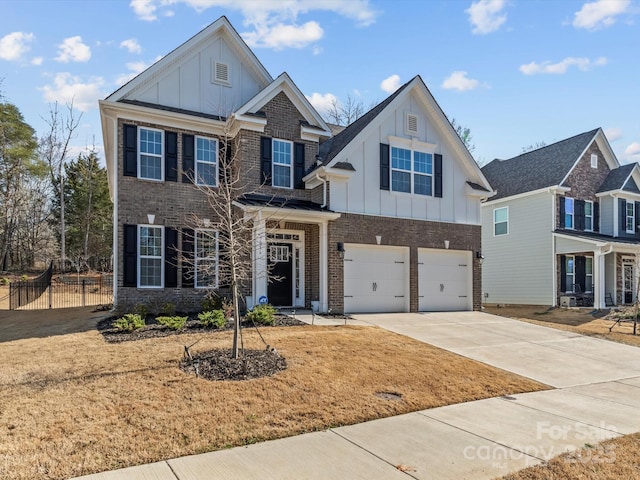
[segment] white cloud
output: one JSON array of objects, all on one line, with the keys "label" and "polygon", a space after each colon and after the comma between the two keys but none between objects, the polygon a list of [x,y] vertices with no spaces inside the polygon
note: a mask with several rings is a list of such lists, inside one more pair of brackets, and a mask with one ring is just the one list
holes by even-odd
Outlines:
[{"label": "white cloud", "polygon": [[35,66],[41,66],[44,60],[43,57],[34,57],[30,62],[31,64]]},{"label": "white cloud", "polygon": [[245,33],[244,38],[248,45],[252,47],[261,47],[272,48],[275,50],[280,50],[284,48],[302,48],[321,39],[324,35],[324,31],[316,21],[310,21],[300,26],[278,24],[272,26],[260,28],[253,32]]},{"label": "white cloud", "polygon": [[73,101],[74,107],[83,112],[98,107],[98,100],[106,95],[102,90],[104,83],[103,77],[94,77],[85,82],[79,77],[66,72],[61,72],[56,74],[53,80],[53,85],[46,85],[40,88],[43,92],[43,96],[47,102],[58,102],[64,104]]},{"label": "white cloud", "polygon": [[64,39],[63,43],[58,46],[58,56],[54,59],[60,62],[67,63],[71,61],[76,62],[87,62],[91,57],[91,52],[90,47],[82,42],[82,38],[79,36],[75,36]]},{"label": "white cloud", "polygon": [[609,142],[613,142],[623,137],[623,135],[622,131],[618,128],[606,128],[605,130],[604,128],[604,133]]},{"label": "white cloud", "polygon": [[138,54],[142,52],[142,49],[136,38],[131,38],[125,40],[120,43],[120,47],[122,48],[126,48],[129,52],[130,53],[138,53]]},{"label": "white cloud", "polygon": [[151,65],[142,61],[138,61],[136,62],[130,62],[126,63],[126,67],[130,70],[128,73],[121,74],[115,79],[117,86],[123,85],[148,68]]},{"label": "white cloud", "polygon": [[636,142],[632,142],[634,143],[629,144],[624,151],[625,156],[626,155],[633,156],[640,155],[640,143]]},{"label": "white cloud", "polygon": [[497,30],[506,21],[507,17],[502,11],[506,5],[506,0],[479,0],[472,3],[470,7],[465,11],[469,16],[469,20],[473,27],[471,31],[475,34],[487,34]]},{"label": "white cloud", "polygon": [[131,0],[130,5],[133,10],[138,17],[142,20],[149,21],[153,21],[157,19],[156,13],[157,8],[155,0]]},{"label": "white cloud", "polygon": [[577,28],[583,28],[589,30],[595,30],[613,25],[616,20],[616,16],[623,14],[627,11],[631,4],[631,0],[596,0],[596,1],[585,3],[579,11],[574,14],[573,26]]},{"label": "white cloud", "polygon": [[479,80],[468,78],[468,73],[465,71],[454,71],[451,75],[444,80],[442,84],[442,88],[450,90],[456,90],[461,92],[476,89],[480,84]]},{"label": "white cloud", "polygon": [[0,59],[11,61],[20,59],[22,55],[23,55],[30,50],[30,44],[35,38],[34,33],[16,32],[11,32],[0,39]]},{"label": "white cloud", "polygon": [[394,92],[401,86],[400,79],[399,75],[393,74],[381,82],[380,87],[382,90],[390,94]]},{"label": "white cloud", "polygon": [[311,96],[306,96],[307,99],[316,110],[322,115],[329,111],[333,105],[338,104],[338,99],[334,94],[330,93],[323,94],[314,92]]},{"label": "white cloud", "polygon": [[583,57],[568,57],[557,63],[545,62],[539,63],[533,62],[521,65],[519,69],[524,75],[545,74],[565,74],[569,68],[573,66],[577,67],[580,71],[586,71],[590,70],[594,67],[598,67],[606,65],[608,61],[605,57],[600,57],[594,60]]}]

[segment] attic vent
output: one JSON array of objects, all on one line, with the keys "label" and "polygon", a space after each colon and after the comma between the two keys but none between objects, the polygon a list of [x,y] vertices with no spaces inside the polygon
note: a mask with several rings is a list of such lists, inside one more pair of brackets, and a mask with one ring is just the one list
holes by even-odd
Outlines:
[{"label": "attic vent", "polygon": [[598,155],[596,154],[591,154],[591,166],[592,168],[597,169],[598,163]]},{"label": "attic vent", "polygon": [[225,63],[214,61],[212,76],[212,81],[215,83],[221,83],[228,84],[230,83],[229,76],[229,65]]},{"label": "attic vent", "polygon": [[406,132],[407,134],[416,135],[418,134],[418,119],[417,115],[411,114],[407,114],[406,121]]}]

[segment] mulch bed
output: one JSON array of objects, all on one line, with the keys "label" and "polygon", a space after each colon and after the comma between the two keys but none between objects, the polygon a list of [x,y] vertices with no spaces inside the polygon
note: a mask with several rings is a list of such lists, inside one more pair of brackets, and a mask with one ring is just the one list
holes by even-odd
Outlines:
[{"label": "mulch bed", "polygon": [[[207,333],[233,329],[233,325],[229,322],[222,328],[204,327],[196,317],[190,317],[183,328],[178,330],[173,330],[163,325],[158,324],[153,316],[146,317],[146,325],[140,329],[129,332],[119,331],[111,325],[118,318],[114,316],[100,321],[97,326],[98,331],[102,334],[104,339],[110,343],[115,343],[184,334]],[[286,326],[296,326],[305,325],[305,323],[295,319],[286,315],[275,315],[275,322],[273,326],[277,327]],[[249,328],[254,327],[253,322],[242,321],[242,328]],[[258,325],[258,328],[270,328],[270,326]]]},{"label": "mulch bed", "polygon": [[188,374],[195,374],[199,377],[211,380],[245,380],[263,377],[272,375],[287,368],[286,360],[274,350],[245,350],[241,358],[233,359],[231,350],[222,350],[218,349],[198,353],[193,355],[193,360],[185,359],[180,364],[180,368]]}]

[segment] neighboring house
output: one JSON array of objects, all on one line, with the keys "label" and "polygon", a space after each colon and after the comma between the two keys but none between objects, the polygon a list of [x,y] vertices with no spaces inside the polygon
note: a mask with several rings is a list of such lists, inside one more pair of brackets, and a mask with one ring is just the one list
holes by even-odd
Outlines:
[{"label": "neighboring house", "polygon": [[[233,203],[252,224],[253,278],[245,293],[248,308],[265,296],[277,306],[307,307],[316,302],[320,310],[339,312],[446,310],[480,309],[480,203],[492,193],[487,181],[419,76],[414,78],[357,121],[341,131],[328,126],[285,72],[274,80],[223,16],[101,102],[100,108],[110,189],[114,205],[114,302],[121,307],[142,303],[174,302],[181,310],[197,309],[211,282],[197,265],[216,265],[219,253],[214,244],[205,249],[203,237],[188,219],[195,213],[214,230],[216,223],[204,195],[190,182],[192,171],[200,181],[216,189],[218,156],[225,134],[231,134],[232,159],[245,176],[248,193]],[[266,279],[270,267],[280,281]],[[193,267],[185,258],[195,258]]]},{"label": "neighboring house", "polygon": [[627,304],[634,301],[638,275],[637,266],[640,254],[640,171],[637,164],[620,165],[601,129],[595,129],[507,160],[494,160],[481,169],[497,193],[482,205],[483,245],[483,282],[484,302],[494,304],[559,305],[560,297],[570,292],[587,292],[587,303],[602,308],[611,304]]}]

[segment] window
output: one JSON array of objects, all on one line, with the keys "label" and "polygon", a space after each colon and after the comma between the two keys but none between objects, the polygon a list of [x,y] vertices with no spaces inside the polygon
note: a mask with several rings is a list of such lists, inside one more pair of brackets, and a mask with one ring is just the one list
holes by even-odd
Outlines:
[{"label": "window", "polygon": [[154,130],[143,128],[139,128],[139,166],[138,177],[144,179],[163,181],[163,132],[159,130]]},{"label": "window", "polygon": [[596,154],[591,154],[591,167],[595,169],[597,169],[598,161],[598,155]]},{"label": "window", "polygon": [[565,275],[566,281],[566,286],[567,292],[573,292],[573,286],[575,283],[575,258],[572,256],[567,256],[565,262],[566,260],[566,271]]},{"label": "window", "polygon": [[574,198],[565,198],[565,228],[572,229],[574,228]]},{"label": "window", "polygon": [[634,202],[630,201],[626,201],[626,233],[634,233],[635,229],[634,227],[635,221],[635,207]]},{"label": "window", "polygon": [[584,211],[585,223],[584,229],[588,231],[593,231],[593,202],[591,201],[585,201],[584,207]]},{"label": "window", "polygon": [[139,241],[139,250],[138,254],[139,272],[138,287],[143,288],[163,288],[163,250],[163,227],[140,225],[138,229]]},{"label": "window", "polygon": [[418,194],[431,196],[433,191],[433,154],[394,147],[391,147],[391,187],[392,191]]},{"label": "window", "polygon": [[217,288],[218,284],[218,232],[213,230],[198,229],[195,233],[195,288]]},{"label": "window", "polygon": [[508,207],[504,207],[502,208],[498,208],[493,210],[494,232],[494,236],[504,235],[508,235]]},{"label": "window", "polygon": [[217,172],[217,140],[200,137],[196,137],[196,180],[198,185],[212,186],[216,186]]},{"label": "window", "polygon": [[272,178],[272,185],[275,187],[288,188],[292,188],[292,175],[293,171],[292,164],[292,143],[287,141],[273,139],[272,150],[273,173]]},{"label": "window", "polygon": [[585,257],[585,292],[593,292],[593,257]]},{"label": "window", "polygon": [[270,262],[275,263],[284,262],[288,262],[290,257],[290,251],[288,246],[271,245],[269,248],[269,256]]}]

